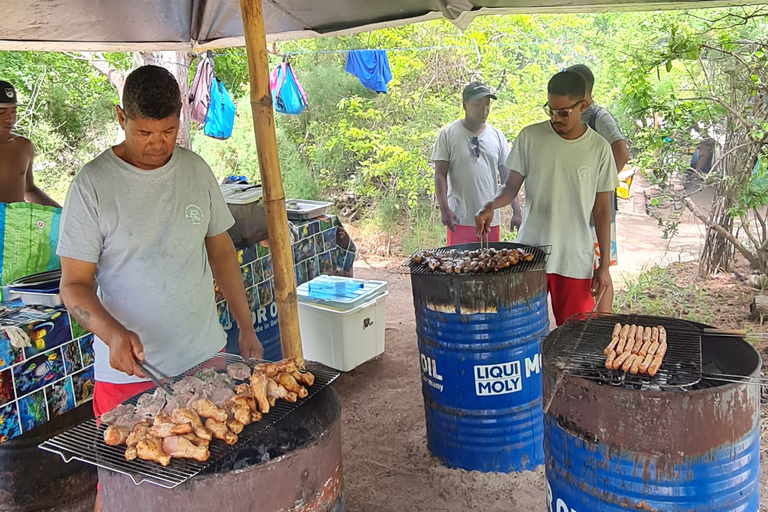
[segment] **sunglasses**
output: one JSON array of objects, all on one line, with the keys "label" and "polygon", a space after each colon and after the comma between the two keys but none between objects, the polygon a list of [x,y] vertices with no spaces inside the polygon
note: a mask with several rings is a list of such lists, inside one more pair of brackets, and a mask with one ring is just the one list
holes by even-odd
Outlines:
[{"label": "sunglasses", "polygon": [[565,119],[568,118],[578,105],[585,100],[580,100],[570,107],[564,109],[560,109],[554,110],[549,107],[547,102],[542,106],[545,112],[550,118],[557,117]]},{"label": "sunglasses", "polygon": [[480,156],[479,141],[478,137],[477,136],[470,138],[470,150],[471,154],[474,158],[478,158]]}]

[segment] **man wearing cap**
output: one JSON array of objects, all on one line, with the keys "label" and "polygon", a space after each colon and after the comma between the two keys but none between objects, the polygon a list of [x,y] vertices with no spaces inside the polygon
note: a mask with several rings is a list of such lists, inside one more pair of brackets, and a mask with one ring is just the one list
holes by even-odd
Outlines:
[{"label": "man wearing cap", "polygon": [[[463,106],[465,117],[452,123],[440,131],[434,146],[431,158],[435,168],[435,188],[437,200],[440,207],[442,223],[447,227],[447,244],[452,245],[479,241],[474,223],[474,215],[496,194],[500,183],[506,182],[508,171],[504,166],[510,151],[507,139],[500,131],[486,122],[489,114],[491,100],[497,97],[481,82],[472,82],[463,89]],[[488,237],[489,241],[499,241],[499,213],[495,212]]]},{"label": "man wearing cap", "polygon": [[34,184],[32,166],[34,155],[34,148],[30,140],[12,131],[17,121],[17,98],[15,90],[9,82],[0,80],[0,202],[13,203],[25,201],[49,206],[60,207],[57,203]]}]

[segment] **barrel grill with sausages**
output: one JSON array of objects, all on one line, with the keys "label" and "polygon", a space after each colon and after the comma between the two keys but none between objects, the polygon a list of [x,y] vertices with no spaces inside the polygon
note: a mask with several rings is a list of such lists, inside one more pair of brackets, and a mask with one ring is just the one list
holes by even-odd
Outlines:
[{"label": "barrel grill with sausages", "polygon": [[[549,353],[559,334],[557,329],[542,344],[544,397],[557,390],[544,419],[544,449],[546,457],[547,505],[551,512],[624,512],[631,510],[677,512],[755,512],[759,509],[760,449],[760,388],[747,380],[760,374],[761,358],[754,348],[741,338],[714,334],[701,336],[702,378],[689,386],[667,386],[675,376],[675,364],[660,383],[656,377],[645,384],[629,383],[596,366],[593,374],[562,374]],[[676,340],[670,333],[668,342],[671,349]],[[719,380],[717,375],[729,375],[728,381]]]},{"label": "barrel grill with sausages", "polygon": [[[499,272],[451,274],[411,265],[411,272],[429,451],[448,467],[489,472],[508,472],[531,470],[543,463],[542,396],[539,345],[548,328],[545,267],[547,251],[537,248],[523,248],[535,255],[533,260]],[[522,247],[518,244],[491,243],[490,247],[498,250]],[[449,250],[477,249],[479,244],[466,244]]]}]

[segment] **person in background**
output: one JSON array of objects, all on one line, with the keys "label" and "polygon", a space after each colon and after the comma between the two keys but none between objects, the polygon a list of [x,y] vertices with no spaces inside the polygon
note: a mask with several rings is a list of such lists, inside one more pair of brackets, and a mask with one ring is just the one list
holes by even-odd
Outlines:
[{"label": "person in background", "polygon": [[[226,346],[226,335],[218,320],[214,289],[215,280],[239,327],[239,348],[243,358],[260,358],[264,351],[256,336],[235,249],[227,230],[235,224],[211,169],[200,156],[176,145],[182,101],[177,80],[161,66],[144,66],[132,71],[125,81],[122,107],[117,107],[117,118],[125,133],[125,141],[110,148],[85,165],[70,184],[62,216],[57,254],[61,257],[61,296],[70,314],[94,336],[95,367],[94,412],[97,417],[131,397],[152,387],[137,363],[147,360],[168,376],[176,376],[213,356]],[[100,510],[100,500],[97,496],[96,511]]]},{"label": "person in background", "polygon": [[[615,119],[607,109],[596,104],[593,99],[592,94],[595,80],[591,69],[583,64],[577,64],[567,68],[568,71],[573,71],[580,74],[586,82],[586,93],[585,97],[586,107],[581,116],[581,120],[600,135],[610,144],[616,166],[617,174],[623,170],[629,159],[629,150],[625,138],[619,128]],[[610,265],[617,265],[616,215],[618,208],[617,196],[614,190],[611,197],[611,238]],[[611,313],[614,295],[613,282],[605,292],[598,306],[598,311]],[[601,254],[594,226],[593,219],[591,223],[595,252],[595,268],[599,265]]]},{"label": "person in background", "polygon": [[494,216],[494,210],[509,203],[516,197],[524,181],[526,186],[526,202],[518,241],[528,246],[551,246],[551,251],[546,267],[548,288],[557,325],[562,325],[570,315],[592,311],[596,298],[609,288],[611,280],[608,261],[602,260],[594,270],[594,254],[590,225],[590,214],[594,217],[600,249],[607,255],[610,245],[610,194],[619,184],[610,144],[580,120],[586,105],[586,83],[582,76],[575,72],[565,71],[555,75],[548,84],[548,100],[544,107],[551,120],[525,127],[517,137],[505,165],[510,171],[506,183],[475,217],[477,232],[484,233],[490,229]]},{"label": "person in background", "polygon": [[0,80],[0,202],[8,203],[29,202],[47,206],[60,207],[60,205],[34,184],[32,167],[34,156],[34,146],[30,140],[13,132],[17,119],[17,113],[18,103],[15,89],[9,82]]},{"label": "person in background", "polygon": [[712,168],[715,146],[715,141],[711,138],[708,137],[701,141],[696,147],[693,155],[692,156],[690,167],[692,169],[700,174],[708,174]]},{"label": "person in background", "polygon": [[[440,131],[434,146],[431,159],[435,168],[435,186],[436,196],[441,212],[442,223],[447,227],[447,244],[453,245],[480,241],[472,218],[488,200],[497,192],[500,183],[505,183],[509,171],[503,166],[509,154],[509,144],[506,138],[499,130],[487,123],[491,102],[496,96],[481,82],[472,82],[463,89],[462,100],[465,117],[452,123]],[[499,214],[495,213],[488,235],[488,241],[499,241]]]}]

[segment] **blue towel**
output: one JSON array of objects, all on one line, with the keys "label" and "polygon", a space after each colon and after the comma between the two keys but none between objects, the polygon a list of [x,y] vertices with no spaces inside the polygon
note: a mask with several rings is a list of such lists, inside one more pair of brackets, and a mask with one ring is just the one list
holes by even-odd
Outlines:
[{"label": "blue towel", "polygon": [[368,89],[380,93],[387,93],[387,84],[392,78],[386,51],[382,50],[353,50],[348,53],[344,70],[358,77],[362,85]]}]

